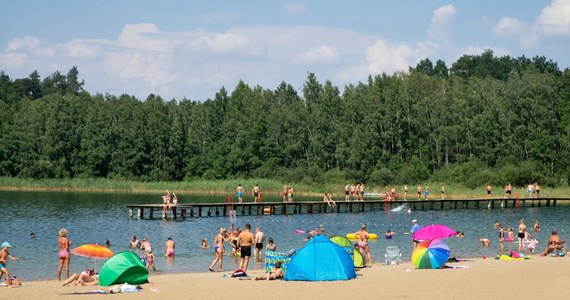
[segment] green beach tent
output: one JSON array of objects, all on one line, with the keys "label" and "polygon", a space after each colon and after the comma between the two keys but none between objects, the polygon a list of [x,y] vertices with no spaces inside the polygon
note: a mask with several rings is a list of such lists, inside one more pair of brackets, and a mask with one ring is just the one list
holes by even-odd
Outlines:
[{"label": "green beach tent", "polygon": [[353,260],[354,266],[357,268],[363,268],[364,266],[364,258],[360,252],[361,251],[354,251],[354,247],[352,243],[349,239],[344,236],[334,236],[330,238],[330,241],[344,248],[351,256]]},{"label": "green beach tent", "polygon": [[100,271],[99,282],[101,286],[109,286],[115,284],[127,283],[132,285],[136,285],[148,282],[148,271],[137,254],[130,251],[124,251],[116,254],[107,260],[102,266]]}]

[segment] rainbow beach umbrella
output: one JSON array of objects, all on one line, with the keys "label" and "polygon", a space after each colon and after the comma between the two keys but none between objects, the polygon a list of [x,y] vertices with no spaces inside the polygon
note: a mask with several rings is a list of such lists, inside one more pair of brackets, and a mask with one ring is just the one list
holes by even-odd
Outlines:
[{"label": "rainbow beach umbrella", "polygon": [[446,263],[449,258],[450,251],[449,246],[439,239],[429,240],[421,242],[414,250],[412,254],[412,262],[416,268],[421,269],[436,269],[442,267]]}]

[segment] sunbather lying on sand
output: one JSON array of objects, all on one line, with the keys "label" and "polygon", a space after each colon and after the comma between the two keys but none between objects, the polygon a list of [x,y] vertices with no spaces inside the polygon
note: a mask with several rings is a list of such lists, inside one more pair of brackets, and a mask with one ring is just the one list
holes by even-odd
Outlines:
[{"label": "sunbather lying on sand", "polygon": [[255,281],[258,280],[273,280],[282,278],[284,275],[284,274],[281,268],[281,262],[279,261],[275,263],[275,269],[271,272],[265,273],[267,274],[257,276],[253,278],[251,279]]}]

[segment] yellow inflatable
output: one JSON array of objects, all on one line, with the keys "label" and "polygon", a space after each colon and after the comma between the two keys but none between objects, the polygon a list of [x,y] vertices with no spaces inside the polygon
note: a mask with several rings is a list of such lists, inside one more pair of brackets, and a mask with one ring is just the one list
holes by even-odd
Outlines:
[{"label": "yellow inflatable", "polygon": [[[356,240],[358,239],[354,233],[348,233],[350,234],[346,234],[346,237],[350,240]],[[367,234],[369,235],[369,239],[374,240],[378,238],[377,234],[371,233]]]}]

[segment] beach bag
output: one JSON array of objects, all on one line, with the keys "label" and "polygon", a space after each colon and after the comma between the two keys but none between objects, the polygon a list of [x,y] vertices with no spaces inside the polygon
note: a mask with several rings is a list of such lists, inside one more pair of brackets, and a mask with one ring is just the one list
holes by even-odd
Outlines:
[{"label": "beach bag", "polygon": [[246,277],[247,275],[243,270],[239,269],[238,269],[232,273],[231,277]]}]

